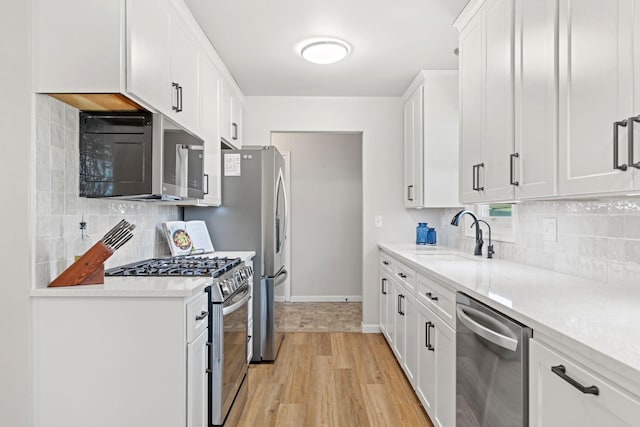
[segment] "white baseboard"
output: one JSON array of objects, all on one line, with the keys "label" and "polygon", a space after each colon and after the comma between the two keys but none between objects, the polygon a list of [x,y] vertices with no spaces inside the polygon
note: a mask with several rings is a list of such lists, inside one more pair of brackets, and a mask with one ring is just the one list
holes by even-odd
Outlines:
[{"label": "white baseboard", "polygon": [[291,302],[362,302],[363,297],[360,295],[344,295],[340,296],[291,296]]},{"label": "white baseboard", "polygon": [[367,324],[361,323],[362,333],[380,333],[381,331],[378,324]]}]

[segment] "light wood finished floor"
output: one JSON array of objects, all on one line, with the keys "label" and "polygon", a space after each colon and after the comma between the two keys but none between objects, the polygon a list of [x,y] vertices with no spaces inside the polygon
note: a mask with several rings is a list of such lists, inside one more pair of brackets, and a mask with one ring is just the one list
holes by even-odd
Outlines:
[{"label": "light wood finished floor", "polygon": [[323,426],[339,427],[390,426],[433,427],[385,340],[381,334],[339,333],[315,333],[298,332],[286,334],[276,362],[269,364],[250,365],[248,399],[237,424],[241,427],[270,426],[314,427]]}]

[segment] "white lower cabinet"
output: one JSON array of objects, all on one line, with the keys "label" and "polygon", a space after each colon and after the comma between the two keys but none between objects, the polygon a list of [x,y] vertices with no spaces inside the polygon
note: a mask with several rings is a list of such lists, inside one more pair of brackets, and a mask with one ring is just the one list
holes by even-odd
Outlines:
[{"label": "white lower cabinet", "polygon": [[[411,270],[414,284],[411,289],[401,283],[407,280],[396,274],[389,273],[389,265],[403,266],[402,262],[390,257],[384,253],[380,253],[379,283],[380,297],[379,309],[380,317],[380,328],[404,372],[429,416],[436,427],[455,427],[456,423],[455,395],[456,379],[455,292],[421,273]],[[402,272],[411,268],[404,266]]]},{"label": "white lower cabinet", "polygon": [[33,427],[39,427],[138,427],[143,426],[166,427],[203,427],[207,425],[208,385],[207,377],[208,295],[204,293],[191,297],[102,296],[98,290],[94,296],[52,296],[33,298],[34,368]]},{"label": "white lower cabinet", "polygon": [[570,426],[593,427],[625,427],[638,426],[640,418],[640,399],[628,393],[587,366],[580,364],[540,341],[533,339],[530,343],[529,377],[530,381],[529,402],[531,427],[563,427]]},{"label": "white lower cabinet", "polygon": [[451,328],[428,308],[419,302],[417,306],[418,311],[417,338],[418,347],[417,352],[418,362],[417,369],[417,379],[414,387],[419,398],[436,427],[455,427],[456,423],[455,403],[456,371],[455,331]]},{"label": "white lower cabinet", "polygon": [[204,331],[192,343],[188,344],[187,351],[188,358],[187,397],[187,427],[206,427],[208,420],[208,383],[207,379],[208,359],[207,344],[208,332]]}]

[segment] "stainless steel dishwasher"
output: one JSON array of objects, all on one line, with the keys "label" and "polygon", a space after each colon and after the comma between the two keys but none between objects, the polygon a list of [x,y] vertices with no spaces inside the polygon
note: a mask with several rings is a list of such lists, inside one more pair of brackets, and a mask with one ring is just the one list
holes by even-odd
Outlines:
[{"label": "stainless steel dishwasher", "polygon": [[528,427],[528,345],[533,331],[529,328],[462,293],[458,293],[456,310],[457,314],[456,349],[456,407],[457,427]]}]

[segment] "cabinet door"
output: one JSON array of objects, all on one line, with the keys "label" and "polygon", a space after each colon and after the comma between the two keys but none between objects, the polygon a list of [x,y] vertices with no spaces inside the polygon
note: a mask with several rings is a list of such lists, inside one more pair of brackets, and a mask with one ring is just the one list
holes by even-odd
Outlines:
[{"label": "cabinet door", "polygon": [[430,417],[434,417],[435,413],[435,397],[436,391],[435,372],[436,360],[435,351],[431,350],[432,346],[431,332],[433,331],[433,318],[435,317],[432,312],[419,304],[417,332],[418,348],[418,369],[415,390],[420,400]]},{"label": "cabinet door", "polygon": [[493,0],[487,2],[484,7],[485,65],[485,129],[482,162],[485,165],[480,167],[480,186],[484,188],[484,201],[513,199],[514,191],[509,179],[510,163],[510,156],[513,152],[514,147],[513,128],[513,40],[514,36],[513,23],[513,2],[509,0]]},{"label": "cabinet door", "polygon": [[126,6],[127,17],[126,21],[127,33],[127,91],[147,104],[166,114],[171,115],[172,97],[174,91],[171,85],[170,37],[171,13],[166,1],[148,0],[127,1]]},{"label": "cabinet door", "polygon": [[461,33],[459,42],[460,56],[460,162],[459,197],[461,203],[471,203],[481,200],[481,193],[475,189],[478,187],[476,180],[477,165],[481,163],[484,108],[483,107],[483,96],[484,62],[482,48],[482,19],[480,14],[477,14]]},{"label": "cabinet door", "polygon": [[404,351],[406,331],[405,330],[405,324],[402,309],[404,304],[403,300],[405,292],[401,286],[395,283],[394,282],[393,305],[395,306],[394,317],[394,326],[395,334],[392,348],[400,365],[402,366],[404,361]]},{"label": "cabinet door", "polygon": [[240,149],[242,146],[242,131],[243,113],[242,104],[239,98],[235,95],[231,97],[231,138],[236,148]]},{"label": "cabinet door", "polygon": [[[582,367],[537,341],[533,339],[530,343],[529,373],[530,381],[529,401],[530,411],[530,426],[535,427],[563,427],[570,426],[593,427],[626,427],[637,426],[640,418],[640,402],[589,370]],[[594,386],[598,388],[598,395],[583,393],[550,369],[563,365],[566,376],[586,387]]]},{"label": "cabinet door", "polygon": [[386,300],[386,309],[387,313],[386,315],[385,336],[389,344],[392,349],[394,348],[396,335],[395,330],[395,323],[397,308],[397,293],[396,286],[393,280],[388,280],[386,284],[386,289],[387,293]]},{"label": "cabinet door", "polygon": [[437,316],[433,316],[434,327],[431,332],[431,339],[434,347],[435,357],[435,373],[434,377],[436,394],[435,397],[435,416],[434,423],[436,427],[456,427],[456,408],[455,404],[456,394],[456,341],[455,332]]},{"label": "cabinet door", "polygon": [[220,133],[221,137],[227,144],[234,145],[232,137],[232,97],[231,90],[226,82],[222,80],[221,89],[221,98]]},{"label": "cabinet door", "polygon": [[404,172],[405,180],[404,193],[405,207],[418,207],[423,206],[424,202],[423,197],[424,193],[423,188],[423,126],[422,116],[423,114],[423,87],[421,84],[415,91],[405,104],[404,111]]},{"label": "cabinet door", "polygon": [[188,363],[187,390],[187,427],[206,427],[208,422],[208,372],[207,331],[204,331],[198,338],[188,345],[187,350]]},{"label": "cabinet door", "polygon": [[[606,192],[626,190],[632,187],[632,173],[613,168],[614,139],[613,135],[614,123],[625,120],[633,114],[632,98],[633,76],[633,0],[584,0],[578,1],[560,0],[559,7],[559,194],[573,194]],[[627,127],[619,127],[619,164],[627,164]]]},{"label": "cabinet door", "polygon": [[201,108],[200,118],[202,133],[204,140],[204,148],[205,164],[204,162],[205,186],[206,193],[203,200],[206,204],[218,206],[221,202],[221,152],[219,130],[219,115],[220,111],[219,104],[220,78],[216,67],[208,56],[202,55],[200,59],[200,92]]},{"label": "cabinet door", "polygon": [[199,122],[200,108],[199,101],[200,91],[198,75],[199,71],[199,47],[184,24],[177,17],[172,20],[171,33],[171,52],[172,83],[179,85],[178,90],[171,93],[178,97],[172,103],[176,106],[171,115],[175,121],[194,133],[200,133]]},{"label": "cabinet door", "polygon": [[554,195],[556,187],[557,165],[557,79],[556,75],[557,59],[557,8],[558,0],[520,0],[515,3],[515,34],[516,40],[515,63],[515,152],[519,156],[511,159],[513,181],[518,183],[515,187],[516,199]]},{"label": "cabinet door", "polygon": [[417,351],[418,341],[417,325],[418,321],[417,306],[415,297],[409,293],[405,293],[402,303],[403,304],[404,335],[405,340],[403,368],[409,381],[412,385],[415,385],[416,380],[418,349]]},{"label": "cabinet door", "polygon": [[380,294],[379,295],[379,305],[380,327],[381,332],[386,336],[388,331],[386,330],[388,322],[387,317],[387,308],[388,300],[389,296],[390,286],[389,280],[383,272],[380,272],[379,277]]}]

